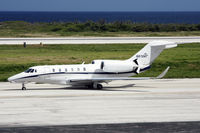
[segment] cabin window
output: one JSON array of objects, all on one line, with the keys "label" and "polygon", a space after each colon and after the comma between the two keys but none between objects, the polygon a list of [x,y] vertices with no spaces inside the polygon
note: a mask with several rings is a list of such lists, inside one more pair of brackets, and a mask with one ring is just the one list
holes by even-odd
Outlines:
[{"label": "cabin window", "polygon": [[77,68],[77,71],[80,71],[80,68]]},{"label": "cabin window", "polygon": [[52,69],[53,72],[55,72],[55,69]]},{"label": "cabin window", "polygon": [[86,71],[86,68],[84,66],[83,71]]},{"label": "cabin window", "polygon": [[73,71],[73,68],[71,68],[71,71]]},{"label": "cabin window", "polygon": [[36,68],[35,70],[35,74],[37,72]]},{"label": "cabin window", "polygon": [[95,61],[92,61],[92,64],[95,64]]},{"label": "cabin window", "polygon": [[61,69],[59,69],[59,72],[61,72]]},{"label": "cabin window", "polygon": [[65,72],[67,72],[67,68],[65,68]]}]

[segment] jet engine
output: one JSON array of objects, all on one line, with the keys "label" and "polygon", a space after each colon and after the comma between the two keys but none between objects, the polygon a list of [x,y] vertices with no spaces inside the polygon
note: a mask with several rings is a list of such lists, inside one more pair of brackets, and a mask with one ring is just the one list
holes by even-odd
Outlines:
[{"label": "jet engine", "polygon": [[128,61],[112,60],[95,60],[94,59],[93,64],[97,64],[101,70],[102,70],[106,72],[115,72],[113,73],[128,72],[135,71],[138,67],[138,65],[133,62]]}]

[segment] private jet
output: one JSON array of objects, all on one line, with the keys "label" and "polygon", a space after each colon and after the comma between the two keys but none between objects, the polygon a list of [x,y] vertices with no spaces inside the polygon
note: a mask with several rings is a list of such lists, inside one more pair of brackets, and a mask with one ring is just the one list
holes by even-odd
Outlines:
[{"label": "private jet", "polygon": [[56,84],[76,86],[83,86],[88,88],[101,89],[103,88],[102,83],[106,83],[110,82],[114,80],[146,80],[154,78],[162,78],[166,74],[170,67],[165,68],[167,69],[157,77],[130,77],[138,74],[150,69],[153,62],[160,54],[164,49],[173,48],[177,46],[177,44],[173,42],[163,41],[154,41],[149,43],[143,48],[138,52],[130,58],[126,60],[94,60],[89,64],[81,63],[83,64],[69,65],[54,65],[34,66],[25,71],[8,78],[8,81],[12,83],[22,83],[22,90],[26,90],[25,84],[32,82],[35,83],[41,83]]}]

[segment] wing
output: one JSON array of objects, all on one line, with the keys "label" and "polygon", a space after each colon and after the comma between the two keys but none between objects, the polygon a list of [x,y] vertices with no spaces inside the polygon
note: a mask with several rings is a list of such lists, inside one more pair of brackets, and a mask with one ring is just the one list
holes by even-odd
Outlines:
[{"label": "wing", "polygon": [[68,81],[73,82],[96,82],[94,81],[99,82],[103,82],[115,80],[143,80],[156,79],[160,79],[164,77],[168,71],[170,67],[168,66],[159,76],[155,77],[108,77],[102,78],[104,77],[100,78],[96,78],[82,79],[71,79]]}]

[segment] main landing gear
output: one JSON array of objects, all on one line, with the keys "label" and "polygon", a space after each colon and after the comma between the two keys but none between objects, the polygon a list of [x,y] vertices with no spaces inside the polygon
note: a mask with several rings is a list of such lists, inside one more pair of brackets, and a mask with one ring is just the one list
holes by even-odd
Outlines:
[{"label": "main landing gear", "polygon": [[26,88],[24,83],[22,83],[22,90],[26,90]]},{"label": "main landing gear", "polygon": [[90,85],[87,85],[88,88],[93,89],[93,88],[96,89],[100,90],[104,88],[103,87],[101,84],[94,83]]},{"label": "main landing gear", "polygon": [[101,84],[97,84],[97,89],[101,90],[102,88],[103,90],[103,86]]}]

